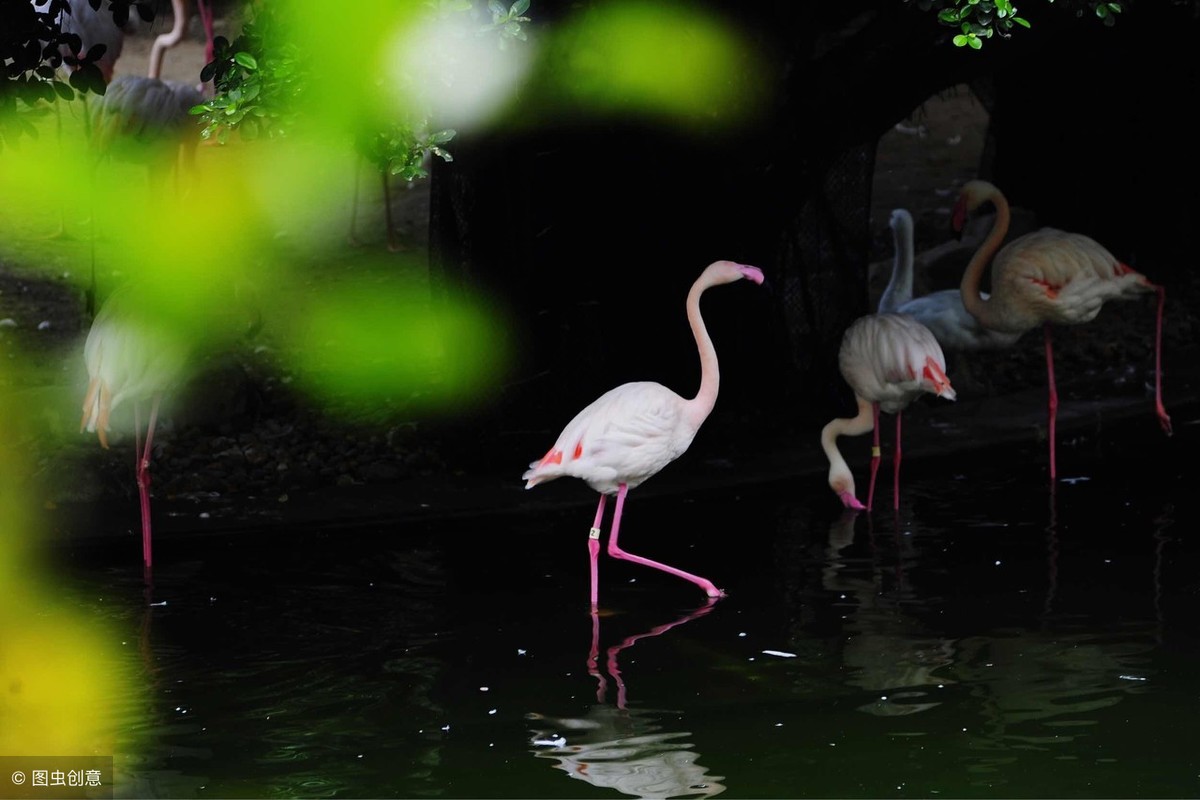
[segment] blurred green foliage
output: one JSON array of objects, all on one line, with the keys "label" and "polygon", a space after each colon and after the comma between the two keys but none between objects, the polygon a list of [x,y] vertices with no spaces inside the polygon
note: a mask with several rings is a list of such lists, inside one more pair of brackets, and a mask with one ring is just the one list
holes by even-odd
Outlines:
[{"label": "blurred green foliage", "polygon": [[614,0],[564,20],[549,39],[537,69],[551,114],[563,107],[585,114],[615,114],[647,117],[658,123],[682,126],[697,132],[742,123],[759,108],[768,90],[760,79],[769,69],[758,61],[758,49],[736,29],[718,17],[679,3],[642,0]]},{"label": "blurred green foliage", "polygon": [[[390,29],[388,24],[373,25],[375,34],[363,36],[360,28],[347,34],[356,40],[345,42],[359,71],[345,73],[345,64],[325,65],[305,43],[324,38],[323,48],[340,35],[336,25],[315,32],[303,20],[325,24],[335,22],[326,13],[308,13],[298,18],[286,2],[255,0],[247,8],[247,18],[241,34],[232,42],[217,36],[214,46],[214,60],[203,68],[202,79],[214,81],[215,96],[192,111],[203,119],[203,136],[224,143],[235,130],[248,139],[285,136],[309,125],[330,109],[347,112],[342,118],[352,121],[354,143],[361,154],[378,169],[409,181],[428,176],[422,165],[428,154],[448,161],[453,158],[445,146],[456,134],[454,129],[433,129],[430,110],[382,102],[370,79],[374,73],[371,54],[386,45],[377,35]],[[525,41],[530,0],[518,0],[509,6],[489,0],[490,21],[479,26],[478,34],[493,34],[502,48],[512,41]],[[387,22],[403,27],[420,19],[415,3],[394,3],[389,7],[356,8],[361,17],[371,14],[376,23]],[[420,10],[435,17],[472,15],[476,7],[468,0],[427,0]],[[321,102],[321,79],[335,65],[342,78],[333,104]]]},{"label": "blurred green foliage", "polygon": [[[114,753],[121,723],[131,722],[129,698],[136,698],[142,690],[133,677],[134,670],[119,633],[96,615],[82,611],[63,601],[71,590],[45,572],[37,546],[41,536],[29,507],[31,466],[26,447],[28,430],[38,409],[9,391],[0,391],[0,517],[5,523],[0,540],[0,684],[0,751],[5,756],[106,755]],[[0,386],[8,387],[13,380],[11,360],[0,364]]]}]

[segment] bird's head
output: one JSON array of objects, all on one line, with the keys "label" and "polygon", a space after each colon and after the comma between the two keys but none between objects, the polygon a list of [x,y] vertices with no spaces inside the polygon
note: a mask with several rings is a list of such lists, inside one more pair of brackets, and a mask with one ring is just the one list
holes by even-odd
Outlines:
[{"label": "bird's head", "polygon": [[905,209],[897,208],[892,211],[889,221],[889,225],[893,231],[899,231],[905,228],[912,229],[913,221],[910,212]]},{"label": "bird's head", "polygon": [[937,396],[952,401],[956,399],[956,393],[951,384],[941,365],[931,357],[927,357],[925,366],[923,370],[923,378],[930,391]]},{"label": "bird's head", "polygon": [[865,508],[855,495],[855,486],[852,476],[848,470],[835,470],[831,469],[829,477],[829,485],[846,509],[860,510]]},{"label": "bird's head", "polygon": [[965,225],[968,216],[980,206],[994,197],[999,191],[994,185],[986,181],[976,179],[969,181],[963,185],[953,210],[952,217],[953,230],[957,233],[961,233]]},{"label": "bird's head", "polygon": [[731,261],[722,260],[710,264],[703,275],[711,285],[730,283],[738,280],[747,279],[759,285],[764,283],[764,275],[761,269]]}]

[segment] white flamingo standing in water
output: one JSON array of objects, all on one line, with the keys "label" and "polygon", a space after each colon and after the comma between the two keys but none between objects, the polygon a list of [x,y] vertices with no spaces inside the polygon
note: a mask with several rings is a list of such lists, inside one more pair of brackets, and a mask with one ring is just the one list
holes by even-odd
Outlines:
[{"label": "white flamingo standing in water", "polygon": [[838,436],[857,436],[874,429],[869,492],[866,509],[872,509],[875,481],[881,455],[879,424],[880,409],[896,415],[896,438],[894,456],[894,508],[899,508],[899,474],[901,459],[901,412],[922,394],[929,393],[953,401],[956,395],[945,372],[944,354],[934,335],[915,318],[904,314],[878,313],[863,316],[854,321],[845,332],[839,352],[839,369],[855,395],[859,412],[852,418],[835,418],[822,428],[820,442],[829,462],[828,483],[846,508],[865,508],[856,497],[853,476],[836,443]]},{"label": "white flamingo standing in water", "polygon": [[913,218],[906,209],[893,209],[889,222],[892,229],[895,251],[892,276],[880,299],[877,311],[885,313],[903,313],[914,317],[931,331],[944,350],[969,351],[1002,349],[1012,346],[1022,334],[995,330],[984,327],[964,306],[961,291],[957,288],[940,290],[913,298],[914,240]]},{"label": "white flamingo standing in water", "polygon": [[761,285],[764,279],[761,269],[728,261],[711,263],[693,284],[686,299],[687,317],[698,347],[702,378],[697,395],[689,400],[656,382],[630,382],[611,389],[581,411],[567,424],[550,450],[523,474],[527,489],[562,476],[581,478],[600,495],[594,522],[589,534],[591,609],[597,609],[599,536],[607,495],[617,494],[607,551],[610,556],[658,569],[698,585],[710,598],[724,595],[710,580],[622,550],[618,544],[619,525],[626,494],[683,454],[715,406],[720,384],[717,355],[700,313],[700,297],[708,288],[745,279]]},{"label": "white flamingo standing in water", "polygon": [[[1046,227],[1019,237],[999,249],[1011,219],[1007,200],[997,187],[987,181],[973,180],[964,184],[954,210],[953,225],[960,231],[969,213],[990,201],[997,212],[993,228],[970,261],[964,273],[960,288],[964,306],[983,326],[997,331],[1020,334],[1041,324],[1044,331],[1049,394],[1048,411],[1050,478],[1056,478],[1055,430],[1058,401],[1053,365],[1051,330],[1052,324],[1077,325],[1092,321],[1108,299],[1130,299],[1147,293],[1157,293],[1155,376],[1156,414],[1165,433],[1171,434],[1171,423],[1161,400],[1161,337],[1165,290],[1125,264],[1089,236]],[[989,262],[992,266],[990,298],[979,291],[983,273]]]},{"label": "white flamingo standing in water", "polygon": [[[124,402],[132,402],[134,413],[135,449],[135,472],[139,493],[144,566],[148,575],[152,565],[150,489],[149,470],[154,432],[161,400],[183,379],[187,353],[167,330],[145,323],[145,298],[140,298],[130,287],[123,287],[112,294],[101,308],[90,329],[84,347],[84,355],[89,381],[83,405],[81,428],[97,434],[102,447],[108,448],[108,434],[112,412]],[[144,446],[141,441],[141,407],[149,400],[150,408]]]}]

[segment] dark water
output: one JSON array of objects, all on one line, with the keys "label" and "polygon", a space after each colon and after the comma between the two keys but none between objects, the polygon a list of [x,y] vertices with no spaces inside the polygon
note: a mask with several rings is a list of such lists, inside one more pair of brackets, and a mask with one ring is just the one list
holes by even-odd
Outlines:
[{"label": "dark water", "polygon": [[712,605],[692,585],[638,566],[601,557],[601,616],[587,614],[586,534],[593,512],[584,486],[577,511],[413,529],[403,527],[291,537],[216,539],[160,550],[153,606],[146,606],[136,565],[65,564],[83,607],[129,632],[143,688],[122,732],[119,797],[929,797],[1199,797],[1200,591],[1196,469],[1165,462],[1196,442],[1194,424],[1169,443],[1150,426],[1121,441],[1093,442],[1059,451],[1064,480],[1050,493],[1040,448],[1015,448],[908,465],[900,512],[892,514],[889,466],[881,468],[883,510],[847,518],[820,478],[685,497],[629,496],[622,546],[705,575],[729,592]]}]

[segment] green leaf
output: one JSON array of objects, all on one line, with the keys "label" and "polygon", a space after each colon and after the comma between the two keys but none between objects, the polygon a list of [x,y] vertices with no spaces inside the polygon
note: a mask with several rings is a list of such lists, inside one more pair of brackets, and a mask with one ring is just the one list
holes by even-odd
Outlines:
[{"label": "green leaf", "polygon": [[968,42],[968,43],[972,48],[977,50],[981,49],[983,44],[981,39],[977,37],[971,37]]},{"label": "green leaf", "polygon": [[1013,17],[1012,21],[1028,29],[1032,26],[1027,20],[1021,17]]},{"label": "green leaf", "polygon": [[1120,3],[1113,2],[1109,2],[1107,5],[1109,9],[1115,13],[1119,13],[1122,11],[1122,7]]},{"label": "green leaf", "polygon": [[234,61],[239,65],[248,70],[254,71],[258,69],[257,61],[254,56],[247,52],[243,51],[239,51],[234,56]]},{"label": "green leaf", "polygon": [[969,36],[960,34],[953,37],[953,44],[959,47],[965,46],[969,40]]},{"label": "green leaf", "polygon": [[1098,4],[1095,8],[1095,12],[1098,17],[1102,19],[1107,18],[1109,14],[1109,10],[1107,6],[1102,4]]}]

